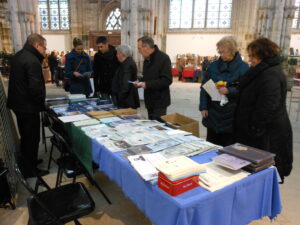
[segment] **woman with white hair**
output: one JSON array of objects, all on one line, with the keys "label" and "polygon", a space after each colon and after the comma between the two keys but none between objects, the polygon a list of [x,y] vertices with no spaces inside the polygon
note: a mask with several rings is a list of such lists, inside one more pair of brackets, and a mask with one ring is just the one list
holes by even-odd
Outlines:
[{"label": "woman with white hair", "polygon": [[132,57],[132,50],[130,46],[126,45],[120,45],[116,47],[117,53],[117,58],[120,64],[117,70],[113,79],[112,86],[113,101],[116,106],[123,108],[132,108],[136,109],[136,108],[140,107],[139,98],[137,89],[129,82],[133,82],[137,80],[137,67]]},{"label": "woman with white hair", "polygon": [[[217,49],[220,55],[219,59],[212,62],[209,66],[203,80],[200,95],[200,104],[199,109],[203,118],[202,122],[205,127],[207,127],[207,141],[211,142],[218,145],[224,146],[232,144],[234,142],[233,137],[233,121],[236,105],[237,89],[231,84],[238,80],[240,76],[244,75],[248,69],[248,65],[242,59],[238,51],[236,40],[231,36],[225,36],[217,44]],[[202,86],[211,79],[215,83],[221,84],[218,89],[219,93],[226,96],[229,101],[225,104],[220,104],[220,101],[213,101],[212,99]]]}]

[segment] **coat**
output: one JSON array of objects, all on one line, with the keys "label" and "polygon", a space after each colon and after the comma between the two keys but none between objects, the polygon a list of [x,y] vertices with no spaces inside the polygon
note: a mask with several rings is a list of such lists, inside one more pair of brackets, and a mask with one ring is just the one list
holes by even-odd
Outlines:
[{"label": "coat", "polygon": [[237,107],[235,119],[235,126],[236,140],[243,144],[262,149],[276,154],[275,163],[281,177],[289,175],[291,171],[293,158],[292,151],[292,131],[286,108],[287,80],[280,66],[280,57],[272,57],[264,60],[259,64],[251,68],[244,77],[240,80],[238,105]]},{"label": "coat", "polygon": [[[92,70],[89,56],[84,52],[83,51],[80,55],[73,49],[71,52],[65,55],[66,57],[65,71],[66,75],[70,80],[70,88],[69,90],[71,94],[83,94],[88,95],[93,92],[92,91],[92,90],[89,78],[85,76],[81,77],[77,77],[72,74],[76,71],[82,74],[85,72],[89,72],[92,73]],[[82,61],[80,65],[79,64],[82,59]]]},{"label": "coat", "polygon": [[93,67],[94,75],[94,84],[95,90],[96,92],[100,92],[110,94],[113,92],[111,91],[112,85],[112,81],[119,64],[116,55],[117,52],[113,46],[109,45],[109,51],[105,53],[100,52],[100,51],[95,54],[94,59]]},{"label": "coat", "polygon": [[139,97],[137,89],[131,84],[127,81],[136,81],[137,79],[137,67],[132,57],[127,57],[119,66],[113,79],[112,89],[113,95],[117,96],[117,105],[122,108],[132,108],[136,109],[136,108],[140,107]]},{"label": "coat", "polygon": [[31,45],[25,44],[22,50],[16,53],[12,59],[11,73],[9,80],[8,92],[7,107],[15,111],[20,112],[33,113],[37,113],[44,110],[44,106],[46,94],[45,83],[43,75],[42,67],[41,63],[44,57],[40,52]]},{"label": "coat", "polygon": [[165,108],[171,104],[170,91],[169,87],[172,82],[171,62],[169,56],[161,51],[155,45],[155,49],[149,58],[144,60],[143,69],[143,76],[142,80],[146,83],[146,88],[144,91],[144,96],[146,108],[150,109],[157,108]]},{"label": "coat", "polygon": [[[217,60],[212,62],[209,66],[201,86],[199,111],[208,110],[208,117],[203,118],[202,122],[204,126],[212,130],[216,133],[233,133],[233,124],[234,114],[236,107],[236,100],[237,94],[236,87],[230,84],[235,83],[239,78],[245,74],[248,69],[248,64],[243,61],[239,53],[236,54],[233,60],[229,62],[225,62],[220,58]],[[229,92],[226,96],[228,99],[228,103],[220,107],[220,102],[212,101],[209,95],[202,86],[211,78],[215,83],[219,81],[227,81],[227,87]]]}]

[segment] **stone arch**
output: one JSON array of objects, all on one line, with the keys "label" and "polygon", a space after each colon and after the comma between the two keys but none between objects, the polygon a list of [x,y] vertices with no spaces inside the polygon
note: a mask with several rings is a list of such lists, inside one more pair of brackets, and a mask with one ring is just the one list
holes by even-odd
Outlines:
[{"label": "stone arch", "polygon": [[121,10],[121,4],[119,0],[113,0],[111,1],[105,5],[105,6],[102,10],[102,11],[100,15],[99,22],[100,26],[100,30],[105,30],[106,20],[106,19],[111,11],[115,9],[116,8],[120,8]]}]

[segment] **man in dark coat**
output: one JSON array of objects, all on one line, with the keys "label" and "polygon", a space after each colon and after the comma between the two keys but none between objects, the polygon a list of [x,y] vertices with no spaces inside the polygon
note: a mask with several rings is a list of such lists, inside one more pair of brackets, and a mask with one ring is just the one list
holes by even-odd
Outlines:
[{"label": "man in dark coat", "polygon": [[105,99],[109,99],[111,98],[112,90],[112,83],[113,77],[118,67],[119,63],[116,56],[116,51],[114,47],[108,43],[108,41],[106,37],[100,36],[102,37],[97,38],[96,43],[99,50],[95,55],[94,58],[93,68],[94,74],[94,82],[95,92],[97,96],[101,95],[101,98]]},{"label": "man in dark coat", "polygon": [[7,107],[13,110],[16,116],[20,137],[20,158],[19,165],[22,172],[25,177],[31,177],[37,175],[47,175],[48,171],[37,169],[38,159],[38,150],[40,138],[40,112],[43,111],[46,93],[45,90],[45,84],[43,76],[41,63],[44,58],[47,44],[45,38],[38,34],[31,34],[27,39],[27,41],[22,50],[16,53],[12,60],[12,67],[9,81],[8,94]]},{"label": "man in dark coat", "polygon": [[239,99],[235,119],[235,128],[236,138],[238,142],[244,144],[265,150],[276,154],[275,160],[275,164],[282,179],[290,174],[292,167],[293,158],[292,151],[292,131],[286,108],[286,103],[287,85],[286,78],[281,68],[280,64],[279,47],[268,39],[264,38],[260,38],[249,44],[248,48],[249,56],[249,60],[252,67],[249,70],[240,80],[239,93]]},{"label": "man in dark coat", "polygon": [[143,75],[142,82],[136,82],[135,86],[144,88],[144,93],[145,103],[148,113],[149,119],[158,120],[162,120],[159,118],[167,113],[167,108],[171,103],[169,86],[171,85],[172,81],[171,62],[169,56],[161,51],[159,49],[154,43],[153,38],[145,36],[138,39],[138,51],[144,58],[143,71]]},{"label": "man in dark coat", "polygon": [[58,59],[56,55],[56,52],[54,51],[52,51],[50,55],[48,57],[48,63],[50,68],[51,74],[51,82],[53,83],[55,82],[58,87],[58,81],[59,83],[57,72],[58,74]]},{"label": "man in dark coat", "polygon": [[138,92],[131,82],[137,81],[137,67],[132,57],[132,51],[129,45],[121,45],[116,47],[117,53],[117,57],[120,63],[115,75],[114,75],[112,87],[113,99],[115,99],[114,104],[122,108],[132,108],[136,109],[136,108],[140,107]]}]

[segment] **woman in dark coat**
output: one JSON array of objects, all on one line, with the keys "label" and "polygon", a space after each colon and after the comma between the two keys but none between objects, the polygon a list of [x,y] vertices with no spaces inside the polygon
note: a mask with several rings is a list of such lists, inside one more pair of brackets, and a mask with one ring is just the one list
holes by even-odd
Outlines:
[{"label": "woman in dark coat", "polygon": [[216,44],[220,55],[219,59],[210,63],[206,74],[203,80],[200,95],[200,104],[199,109],[203,118],[202,122],[205,127],[207,127],[207,141],[223,146],[233,144],[233,127],[234,115],[236,104],[236,87],[228,85],[219,89],[219,92],[227,97],[228,103],[221,105],[219,101],[213,101],[203,87],[204,84],[211,79],[215,83],[222,81],[226,81],[228,84],[233,83],[239,79],[248,70],[248,66],[242,59],[238,51],[236,42],[234,38],[229,36],[223,38]]},{"label": "woman in dark coat", "polygon": [[140,105],[139,98],[137,88],[134,87],[132,83],[129,83],[129,81],[133,82],[137,80],[137,67],[132,57],[132,51],[129,45],[121,45],[116,48],[117,52],[117,57],[120,64],[116,71],[116,73],[113,79],[112,86],[113,98],[114,104],[122,108],[133,108],[135,109],[141,106]]},{"label": "woman in dark coat", "polygon": [[249,56],[249,60],[251,67],[247,73],[240,80],[238,105],[235,118],[236,132],[236,138],[237,142],[247,145],[265,150],[276,154],[275,160],[275,164],[282,179],[291,173],[293,157],[292,152],[292,131],[286,108],[287,81],[280,65],[279,47],[273,42],[266,38],[259,38],[248,45],[247,49]]},{"label": "woman in dark coat", "polygon": [[71,94],[84,94],[88,97],[92,92],[91,84],[89,79],[92,72],[90,60],[89,56],[83,51],[83,44],[81,40],[77,38],[74,38],[73,43],[74,48],[70,53],[66,54],[66,63],[65,65],[66,75],[70,80],[70,86],[69,90]]}]

